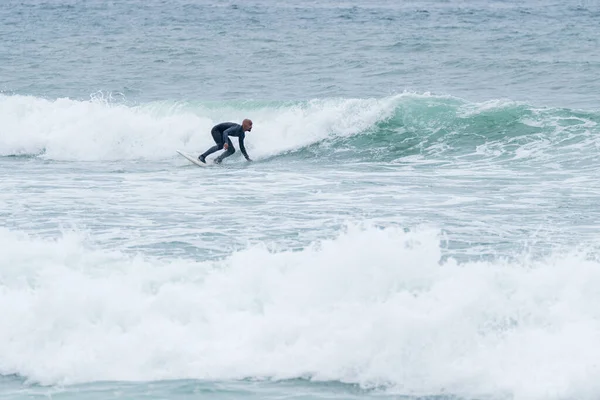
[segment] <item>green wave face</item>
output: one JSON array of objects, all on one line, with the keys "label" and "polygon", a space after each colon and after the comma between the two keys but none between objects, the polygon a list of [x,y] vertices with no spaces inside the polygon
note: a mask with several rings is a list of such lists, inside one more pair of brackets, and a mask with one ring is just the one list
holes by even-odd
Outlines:
[{"label": "green wave face", "polygon": [[598,124],[600,117],[598,113],[563,109],[542,109],[519,103],[495,101],[486,103],[469,103],[450,98],[400,97],[391,115],[356,135],[349,137],[336,136],[299,150],[297,155],[312,157],[328,156],[340,160],[376,161],[387,162],[417,159],[435,161],[452,160],[501,162],[508,161],[544,160],[567,161],[572,157],[583,158],[591,157],[588,151],[598,145],[597,135],[600,131]]}]

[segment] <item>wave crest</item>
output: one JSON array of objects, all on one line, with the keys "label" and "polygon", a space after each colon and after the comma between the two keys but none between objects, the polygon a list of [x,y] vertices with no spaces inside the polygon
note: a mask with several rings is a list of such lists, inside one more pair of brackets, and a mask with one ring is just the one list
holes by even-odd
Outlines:
[{"label": "wave crest", "polygon": [[514,102],[497,100],[483,103],[470,103],[453,97],[405,93],[380,99],[320,99],[303,102],[252,102],[192,103],[158,102],[131,106],[109,103],[103,100],[79,101],[60,99],[52,101],[33,97],[0,95],[0,155],[36,155],[53,160],[100,160],[167,159],[173,157],[175,148],[193,153],[200,152],[213,144],[209,131],[214,124],[224,121],[240,121],[244,118],[253,118],[255,129],[248,135],[247,146],[254,159],[294,155],[304,157],[331,157],[340,159],[390,161],[416,155],[429,158],[438,156],[510,159],[553,154],[551,147],[569,145],[565,148],[580,150],[598,143],[589,133],[598,133],[599,113],[557,109],[540,109]]}]

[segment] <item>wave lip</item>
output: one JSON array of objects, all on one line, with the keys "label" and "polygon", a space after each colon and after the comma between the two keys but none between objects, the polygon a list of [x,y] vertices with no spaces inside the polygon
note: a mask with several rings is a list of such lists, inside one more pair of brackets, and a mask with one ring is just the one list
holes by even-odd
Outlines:
[{"label": "wave lip", "polygon": [[0,334],[0,374],[18,374],[41,384],[90,382],[104,380],[124,381],[178,379],[222,380],[252,378],[285,379],[297,378],[355,383],[365,387],[385,387],[389,392],[415,395],[454,394],[467,397],[506,394],[510,397],[532,399],[594,397],[600,392],[596,377],[597,345],[600,316],[597,288],[600,283],[599,263],[576,254],[553,256],[540,261],[463,263],[441,262],[440,239],[436,231],[351,226],[337,237],[294,252],[272,252],[261,246],[241,250],[218,262],[162,261],[91,249],[75,234],[50,242],[0,229],[0,240],[5,253],[0,266],[0,306],[4,311]]}]

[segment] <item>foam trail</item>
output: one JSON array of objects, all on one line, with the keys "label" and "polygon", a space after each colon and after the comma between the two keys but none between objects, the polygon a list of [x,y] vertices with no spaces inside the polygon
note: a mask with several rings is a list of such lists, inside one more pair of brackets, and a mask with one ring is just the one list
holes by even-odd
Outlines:
[{"label": "foam trail", "polygon": [[66,99],[60,99],[53,101],[32,97],[18,96],[0,96],[0,155],[38,154],[45,151],[44,157],[57,160],[115,160],[145,158],[154,159],[172,155],[175,148],[207,146],[209,139],[197,133],[209,131],[212,123],[211,119],[188,112],[177,112],[177,108],[163,110],[157,113],[155,108],[131,107],[98,101],[77,101]]},{"label": "foam trail", "polygon": [[439,238],[435,232],[351,227],[337,237],[296,252],[271,252],[262,247],[250,247],[214,264],[174,260],[168,262],[89,249],[80,236],[71,234],[55,241],[45,241],[0,229],[2,254],[0,269],[0,307],[4,319],[0,327],[0,374],[16,373],[45,384],[85,382],[103,380],[150,380],[192,378],[215,380],[260,377],[282,379],[303,377],[358,383],[365,386],[384,385],[389,391],[407,394],[451,394],[474,396],[503,393],[515,399],[592,398],[600,394],[597,377],[598,343],[600,328],[600,264],[575,254],[551,257],[540,262],[440,264]]}]

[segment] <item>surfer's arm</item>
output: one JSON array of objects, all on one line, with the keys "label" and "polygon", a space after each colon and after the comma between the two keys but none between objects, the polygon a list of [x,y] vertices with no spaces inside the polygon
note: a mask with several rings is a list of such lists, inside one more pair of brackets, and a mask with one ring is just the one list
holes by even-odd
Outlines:
[{"label": "surfer's arm", "polygon": [[223,146],[226,151],[228,148],[228,143],[229,133],[234,131],[236,127],[232,127],[225,130],[222,135],[223,139]]},{"label": "surfer's arm", "polygon": [[247,152],[244,145],[244,141],[243,137],[240,137],[239,139],[239,143],[240,149],[245,158],[249,161],[252,161],[247,153]]}]

